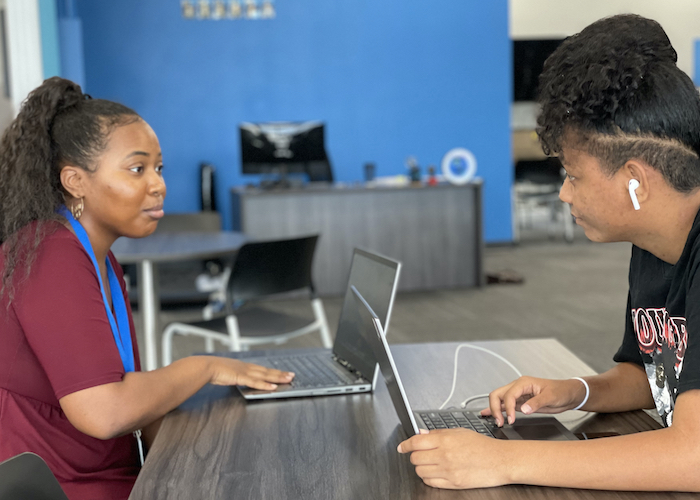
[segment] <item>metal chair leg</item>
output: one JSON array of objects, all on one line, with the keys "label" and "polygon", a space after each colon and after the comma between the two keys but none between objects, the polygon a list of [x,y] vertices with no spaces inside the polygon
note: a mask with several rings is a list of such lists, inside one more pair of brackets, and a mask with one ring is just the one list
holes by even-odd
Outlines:
[{"label": "metal chair leg", "polygon": [[513,239],[513,243],[520,243],[520,224],[518,206],[518,197],[517,197],[515,185],[511,186],[511,213],[512,219],[511,219]]},{"label": "metal chair leg", "polygon": [[570,243],[574,241],[574,222],[570,212],[570,206],[566,203],[562,202],[562,209],[564,220],[564,226],[565,240]]},{"label": "metal chair leg", "polygon": [[213,353],[215,349],[215,347],[213,339],[207,338],[205,340],[205,351],[208,353]]},{"label": "metal chair leg", "polygon": [[322,343],[325,348],[331,348],[333,345],[323,304],[320,298],[314,298],[311,302],[314,313],[316,320],[320,322],[320,327],[319,327],[321,339]]},{"label": "metal chair leg", "polygon": [[175,333],[176,328],[173,327],[176,325],[169,325],[164,331],[162,337],[162,362],[163,366],[168,366],[172,361],[172,347],[173,337]]},{"label": "metal chair leg", "polygon": [[228,333],[229,333],[230,343],[229,347],[230,351],[241,351],[241,345],[240,332],[237,319],[235,315],[230,315],[226,317],[226,322]]}]

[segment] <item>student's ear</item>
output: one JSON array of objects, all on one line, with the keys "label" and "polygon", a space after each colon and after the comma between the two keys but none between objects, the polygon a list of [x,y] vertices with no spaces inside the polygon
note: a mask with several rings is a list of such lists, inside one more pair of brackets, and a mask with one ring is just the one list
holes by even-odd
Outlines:
[{"label": "student's ear", "polygon": [[648,171],[651,167],[645,163],[635,159],[627,161],[623,167],[621,179],[624,183],[624,187],[625,191],[629,191],[629,182],[635,180],[639,183],[638,187],[634,190],[638,201],[640,204],[648,199],[650,190],[650,179],[648,173]]},{"label": "student's ear", "polygon": [[86,172],[82,168],[68,165],[63,167],[60,173],[60,181],[65,191],[74,198],[79,199],[84,197],[84,184],[86,176]]}]

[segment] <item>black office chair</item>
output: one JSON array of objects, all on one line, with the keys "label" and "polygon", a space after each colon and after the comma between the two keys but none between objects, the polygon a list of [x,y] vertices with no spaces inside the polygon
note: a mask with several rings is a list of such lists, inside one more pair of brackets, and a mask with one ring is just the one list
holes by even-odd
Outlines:
[{"label": "black office chair", "polygon": [[69,500],[52,472],[42,458],[33,453],[26,452],[0,463],[0,500]]},{"label": "black office chair", "polygon": [[[292,338],[319,330],[324,347],[331,348],[332,342],[322,302],[315,294],[311,273],[314,254],[318,235],[301,238],[251,243],[243,245],[238,252],[227,284],[226,299],[224,310],[209,320],[187,323],[172,323],[163,332],[162,345],[164,367],[172,362],[172,344],[174,335],[191,335],[203,337],[206,342],[206,352],[214,352],[214,341],[219,341],[233,351],[247,350],[251,346],[268,343],[282,344]],[[276,312],[264,307],[261,302],[270,296],[304,289],[309,293],[310,301],[315,320],[308,324],[308,318]],[[281,329],[280,325],[285,328],[283,332],[271,333]]]},{"label": "black office chair", "polygon": [[[227,264],[220,259],[209,259],[204,261],[198,260],[171,262],[162,262],[158,264],[159,280],[159,293],[161,303],[206,302],[212,295],[223,296],[223,289],[221,284],[225,279],[224,273],[228,273]],[[187,213],[166,213],[157,226],[156,233],[175,233],[180,232],[203,233],[216,233],[221,231],[221,217],[218,212],[208,211]],[[130,264],[121,266],[124,271],[132,304],[138,304],[138,287],[136,265]]]}]

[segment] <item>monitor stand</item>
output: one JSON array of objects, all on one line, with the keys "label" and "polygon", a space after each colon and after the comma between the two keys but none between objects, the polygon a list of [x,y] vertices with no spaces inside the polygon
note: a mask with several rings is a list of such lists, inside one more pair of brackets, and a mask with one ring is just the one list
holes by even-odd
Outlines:
[{"label": "monitor stand", "polygon": [[261,180],[259,186],[260,190],[275,190],[298,189],[303,187],[304,185],[303,179],[294,176],[290,177],[285,174],[287,173],[278,173],[278,174],[270,176]]},{"label": "monitor stand", "polygon": [[273,190],[289,189],[293,186],[287,177],[283,177],[276,179],[265,179],[260,181],[259,189],[263,190]]}]

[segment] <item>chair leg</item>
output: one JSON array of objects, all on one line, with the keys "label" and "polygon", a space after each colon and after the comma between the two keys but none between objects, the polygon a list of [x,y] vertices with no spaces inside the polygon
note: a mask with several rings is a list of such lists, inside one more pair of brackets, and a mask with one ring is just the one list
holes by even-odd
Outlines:
[{"label": "chair leg", "polygon": [[316,320],[320,322],[320,327],[319,327],[321,339],[322,343],[325,348],[331,348],[333,344],[331,337],[323,304],[320,298],[314,298],[311,302],[314,313]]},{"label": "chair leg", "polygon": [[176,328],[173,327],[176,325],[169,325],[164,331],[162,337],[162,363],[164,367],[169,365],[172,361],[172,347],[173,337],[176,332]]},{"label": "chair leg", "polygon": [[240,332],[237,319],[235,315],[232,314],[226,317],[226,323],[230,339],[230,343],[229,347],[230,351],[241,351],[241,345]]},{"label": "chair leg", "polygon": [[205,342],[205,352],[209,353],[213,353],[215,348],[214,344],[214,340],[206,337]]},{"label": "chair leg", "polygon": [[562,202],[562,209],[564,220],[564,226],[565,238],[567,242],[571,243],[574,239],[574,225],[573,218],[570,212],[570,206],[566,203]]},{"label": "chair leg", "polygon": [[210,303],[205,306],[202,311],[202,319],[206,321],[211,320],[213,317],[214,308],[213,304]]},{"label": "chair leg", "polygon": [[515,184],[511,188],[511,203],[512,227],[513,243],[519,243],[520,239],[520,225],[518,207],[518,201]]}]

